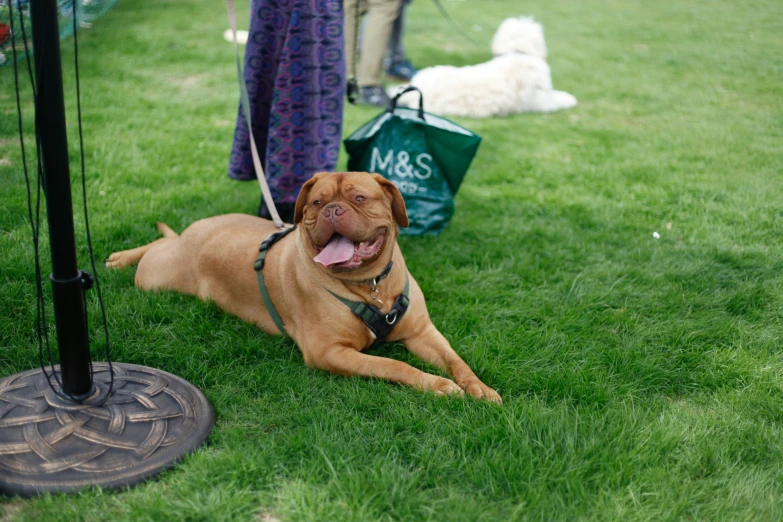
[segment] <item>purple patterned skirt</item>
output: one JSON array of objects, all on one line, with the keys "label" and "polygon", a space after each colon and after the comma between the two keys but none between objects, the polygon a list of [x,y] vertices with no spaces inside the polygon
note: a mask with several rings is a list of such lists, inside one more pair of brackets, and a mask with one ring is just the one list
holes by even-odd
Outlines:
[{"label": "purple patterned skirt", "polygon": [[[341,141],[343,107],[346,85],[343,34],[342,0],[252,0],[249,36],[245,54],[244,75],[249,94],[254,135],[273,199],[278,203],[294,203],[302,185],[317,172],[335,170]],[[229,166],[229,177],[240,180],[255,180],[247,128],[240,106]]]}]

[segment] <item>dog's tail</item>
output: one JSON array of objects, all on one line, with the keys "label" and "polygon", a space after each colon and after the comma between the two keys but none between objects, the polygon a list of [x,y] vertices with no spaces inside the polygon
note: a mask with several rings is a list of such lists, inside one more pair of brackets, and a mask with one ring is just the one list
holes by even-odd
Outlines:
[{"label": "dog's tail", "polygon": [[172,230],[169,226],[162,222],[158,222],[157,225],[158,230],[162,234],[164,238],[174,238],[179,237],[177,233]]}]

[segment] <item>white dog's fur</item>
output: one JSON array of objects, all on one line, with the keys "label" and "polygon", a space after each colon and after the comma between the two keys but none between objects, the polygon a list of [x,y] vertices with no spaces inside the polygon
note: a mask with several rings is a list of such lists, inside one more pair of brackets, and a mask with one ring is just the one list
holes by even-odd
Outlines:
[{"label": "white dog's fur", "polygon": [[[492,51],[495,58],[485,63],[466,67],[439,66],[423,69],[412,78],[411,83],[422,91],[427,111],[437,114],[479,118],[512,114],[522,112],[552,112],[577,106],[577,99],[569,93],[553,90],[549,66],[546,62],[547,52],[542,26],[529,17],[508,18],[502,22],[493,39]],[[411,107],[418,105],[418,94],[409,92],[400,99],[400,105]]]}]

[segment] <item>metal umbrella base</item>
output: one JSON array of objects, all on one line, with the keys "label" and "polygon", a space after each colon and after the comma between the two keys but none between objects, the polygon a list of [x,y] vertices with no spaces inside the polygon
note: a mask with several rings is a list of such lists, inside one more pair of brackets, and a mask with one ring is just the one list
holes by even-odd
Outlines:
[{"label": "metal umbrella base", "polygon": [[[212,407],[199,389],[181,378],[160,370],[129,364],[114,363],[114,386],[104,406],[96,407],[63,400],[52,391],[40,369],[24,372],[0,380],[0,492],[7,494],[33,495],[47,492],[65,492],[78,490],[86,486],[113,488],[127,487],[162,472],[206,441],[215,420]],[[110,372],[107,363],[94,363],[93,391],[86,401],[97,402],[109,392]]]}]

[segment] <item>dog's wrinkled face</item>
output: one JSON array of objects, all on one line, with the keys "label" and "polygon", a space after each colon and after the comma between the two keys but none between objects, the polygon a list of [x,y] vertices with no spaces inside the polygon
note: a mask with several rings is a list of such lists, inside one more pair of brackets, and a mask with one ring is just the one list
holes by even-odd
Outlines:
[{"label": "dog's wrinkled face", "polygon": [[391,182],[376,174],[352,173],[319,173],[303,186],[296,204],[294,221],[304,228],[309,244],[305,247],[311,250],[314,261],[334,273],[354,271],[364,267],[371,268],[378,260],[388,263],[397,235],[397,226],[408,227],[408,220],[403,199],[399,191]]}]

